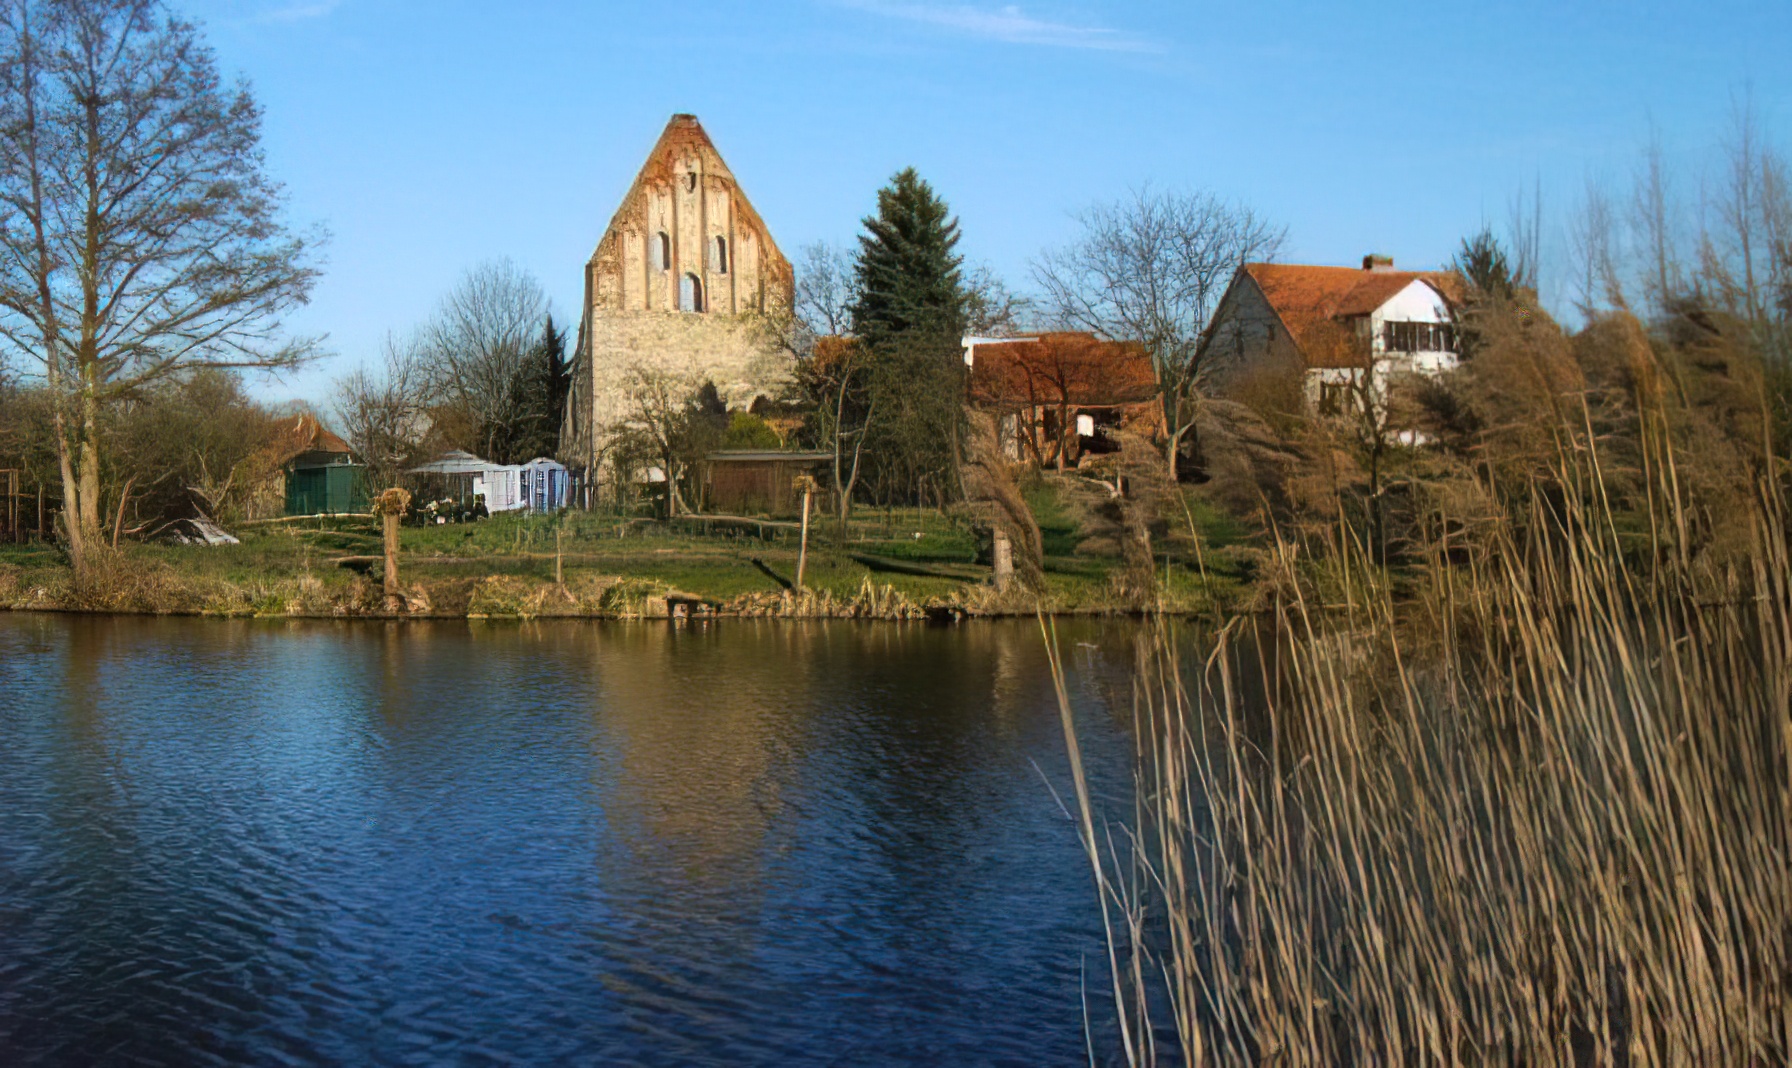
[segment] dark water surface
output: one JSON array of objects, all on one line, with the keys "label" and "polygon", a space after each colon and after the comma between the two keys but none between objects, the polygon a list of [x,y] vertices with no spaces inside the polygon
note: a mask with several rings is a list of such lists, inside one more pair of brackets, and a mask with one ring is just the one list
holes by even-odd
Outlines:
[{"label": "dark water surface", "polygon": [[[1101,991],[1099,919],[1076,834],[1045,782],[1066,795],[1067,762],[1037,625],[922,626],[727,622],[682,631],[663,625],[348,624],[0,615],[0,1064],[1067,1064],[1085,1062],[1082,995]],[[1130,764],[1125,681],[1131,628],[1090,624],[1060,630],[1076,679],[1086,757],[1105,782],[1121,783]]]}]

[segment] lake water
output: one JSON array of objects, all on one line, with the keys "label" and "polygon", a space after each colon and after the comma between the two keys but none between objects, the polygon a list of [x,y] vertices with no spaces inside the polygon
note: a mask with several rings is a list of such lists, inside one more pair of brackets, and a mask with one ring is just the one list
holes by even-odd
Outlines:
[{"label": "lake water", "polygon": [[[1070,801],[1064,746],[1036,623],[961,626],[725,621],[680,630],[664,624],[379,624],[0,615],[0,1064],[1085,1064],[1084,989],[1102,1017],[1099,916],[1075,830],[1047,783]],[[1129,625],[1060,626],[1093,774],[1118,790],[1130,771]]]}]

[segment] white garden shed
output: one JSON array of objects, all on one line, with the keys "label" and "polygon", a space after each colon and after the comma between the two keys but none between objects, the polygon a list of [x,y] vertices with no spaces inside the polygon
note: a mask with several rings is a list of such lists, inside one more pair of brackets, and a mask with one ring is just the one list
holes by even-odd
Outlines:
[{"label": "white garden shed", "polygon": [[466,501],[482,496],[488,513],[520,510],[551,511],[567,506],[569,493],[568,471],[563,465],[547,458],[538,458],[521,465],[507,465],[492,463],[467,452],[456,450],[445,453],[433,461],[410,469],[409,473],[439,479],[447,483],[453,496]]}]

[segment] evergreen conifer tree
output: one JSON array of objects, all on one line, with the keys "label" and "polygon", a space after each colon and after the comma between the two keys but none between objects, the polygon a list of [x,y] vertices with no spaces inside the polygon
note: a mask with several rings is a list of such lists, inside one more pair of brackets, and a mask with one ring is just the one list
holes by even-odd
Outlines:
[{"label": "evergreen conifer tree", "polygon": [[557,453],[567,394],[570,386],[570,371],[565,354],[565,331],[557,329],[550,311],[545,317],[542,333],[529,347],[509,382],[511,399],[504,410],[511,415],[503,424],[483,428],[480,435],[493,459],[502,463],[522,463],[537,457],[552,457]]},{"label": "evergreen conifer tree", "polygon": [[566,355],[566,330],[557,329],[551,311],[545,317],[543,333],[538,345],[542,358],[542,368],[545,378],[545,403],[544,422],[549,440],[556,449],[564,417],[565,405],[571,382],[571,370]]},{"label": "evergreen conifer tree", "polygon": [[963,417],[964,385],[960,340],[965,321],[966,299],[955,249],[960,233],[947,205],[911,167],[896,174],[878,194],[878,213],[865,219],[855,269],[855,296],[850,310],[853,332],[866,354],[863,386],[853,397],[864,444],[864,488],[882,502],[941,503],[959,494],[957,467]]},{"label": "evergreen conifer tree", "polygon": [[1514,284],[1507,254],[1490,229],[1485,227],[1472,237],[1464,239],[1455,261],[1454,268],[1464,275],[1481,295],[1498,298],[1512,297]]},{"label": "evergreen conifer tree", "polygon": [[858,258],[855,267],[856,297],[851,310],[853,332],[864,343],[874,346],[917,331],[956,339],[963,327],[965,303],[960,274],[962,258],[953,252],[960,237],[957,220],[949,217],[949,208],[911,166],[897,173],[878,195],[878,214],[864,219]]}]

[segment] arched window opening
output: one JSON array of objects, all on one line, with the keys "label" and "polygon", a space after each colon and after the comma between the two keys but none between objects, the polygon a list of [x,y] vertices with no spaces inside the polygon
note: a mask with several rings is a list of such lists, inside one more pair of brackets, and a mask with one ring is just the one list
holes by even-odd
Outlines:
[{"label": "arched window opening", "polygon": [[711,271],[722,275],[728,272],[728,249],[726,237],[716,236],[713,241],[711,253]]},{"label": "arched window opening", "polygon": [[655,270],[668,270],[671,266],[670,240],[668,234],[664,231],[658,231],[652,244],[652,265]]},{"label": "arched window opening", "polygon": [[693,192],[696,190],[698,179],[696,172],[694,170],[687,173],[687,191]]},{"label": "arched window opening", "polygon": [[679,310],[683,312],[703,312],[703,301],[702,282],[693,274],[687,273],[682,276],[679,288]]}]

